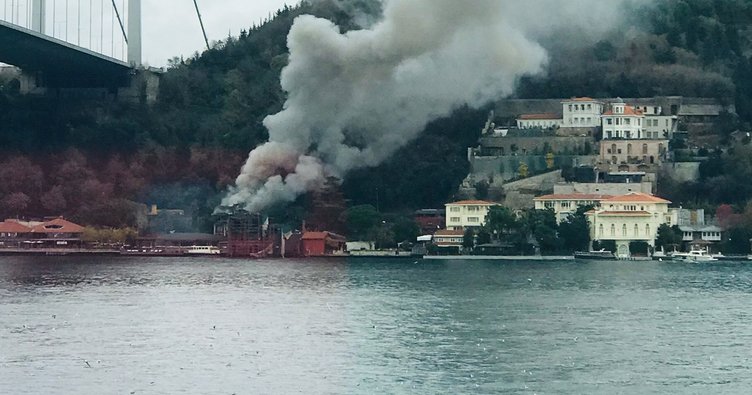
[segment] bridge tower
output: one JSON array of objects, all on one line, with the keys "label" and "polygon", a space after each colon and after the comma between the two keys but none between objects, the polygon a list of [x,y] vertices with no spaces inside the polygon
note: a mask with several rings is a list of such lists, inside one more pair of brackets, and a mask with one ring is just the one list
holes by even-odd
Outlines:
[{"label": "bridge tower", "polygon": [[[127,41],[128,51],[128,55],[127,62],[133,67],[139,67],[142,63],[142,36],[141,19],[142,15],[141,10],[141,0],[128,0],[128,37]],[[34,0],[37,1],[45,1],[43,0]]]},{"label": "bridge tower", "polygon": [[32,25],[31,27],[33,31],[43,34],[45,34],[46,8],[46,0],[32,0]]}]

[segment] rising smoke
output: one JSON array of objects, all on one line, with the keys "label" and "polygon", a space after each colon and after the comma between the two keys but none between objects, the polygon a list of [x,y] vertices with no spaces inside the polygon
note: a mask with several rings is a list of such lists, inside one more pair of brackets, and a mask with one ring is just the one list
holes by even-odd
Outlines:
[{"label": "rising smoke", "polygon": [[[352,169],[377,165],[418,135],[431,120],[447,115],[460,106],[478,107],[512,93],[516,82],[523,75],[541,73],[547,61],[546,51],[535,40],[547,29],[562,23],[572,23],[572,19],[560,20],[553,16],[582,13],[589,27],[608,23],[609,19],[595,14],[601,10],[603,1],[577,0],[566,2],[555,0],[384,0],[383,19],[365,29],[343,33],[330,21],[306,15],[297,18],[288,35],[289,63],[281,73],[281,85],[288,95],[283,111],[265,118],[264,125],[269,129],[269,142],[254,149],[222,205],[229,206],[239,204],[252,211],[262,210],[276,203],[293,201],[300,195],[321,186],[327,176],[342,178]],[[561,10],[569,4],[577,5],[577,9]],[[610,1],[611,10],[618,7]]]}]

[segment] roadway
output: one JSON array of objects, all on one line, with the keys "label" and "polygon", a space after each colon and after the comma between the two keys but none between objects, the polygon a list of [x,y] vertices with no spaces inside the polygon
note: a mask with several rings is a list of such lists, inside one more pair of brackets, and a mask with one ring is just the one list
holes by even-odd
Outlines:
[{"label": "roadway", "polygon": [[41,77],[41,86],[53,88],[115,88],[127,86],[129,82],[129,76],[133,70],[126,62],[103,55],[4,21],[0,21],[0,62],[10,64],[21,68],[25,73]]}]

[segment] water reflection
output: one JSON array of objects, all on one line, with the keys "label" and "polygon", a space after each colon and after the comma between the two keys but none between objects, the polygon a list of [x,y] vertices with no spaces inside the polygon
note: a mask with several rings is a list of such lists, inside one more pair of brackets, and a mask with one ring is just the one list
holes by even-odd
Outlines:
[{"label": "water reflection", "polygon": [[4,257],[0,261],[0,393],[28,394],[65,392],[74,387],[78,393],[398,393],[494,393],[498,392],[605,393],[643,393],[658,385],[665,392],[682,392],[689,387],[699,392],[744,391],[752,382],[746,350],[752,331],[748,326],[752,265],[686,265],[652,262],[549,262],[545,263],[384,260],[241,261],[235,260],[45,258]]}]

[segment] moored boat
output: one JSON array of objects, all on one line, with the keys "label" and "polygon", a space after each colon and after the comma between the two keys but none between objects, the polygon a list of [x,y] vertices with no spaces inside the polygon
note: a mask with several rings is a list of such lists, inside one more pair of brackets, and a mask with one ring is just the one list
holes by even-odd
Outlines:
[{"label": "moored boat", "polygon": [[221,251],[219,247],[213,246],[197,246],[195,245],[190,247],[186,252],[186,254],[201,255],[220,255]]},{"label": "moored boat", "polygon": [[611,251],[603,250],[597,251],[578,251],[574,253],[574,258],[577,259],[602,260],[615,260],[616,256]]},{"label": "moored boat", "polygon": [[698,263],[696,262],[705,262],[718,261],[718,259],[710,255],[707,250],[700,250],[694,249],[685,253],[681,252],[677,252],[672,255],[672,260],[677,261]]}]

